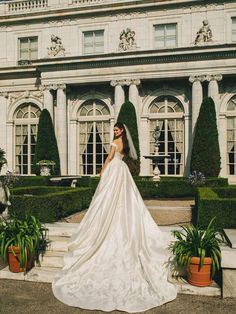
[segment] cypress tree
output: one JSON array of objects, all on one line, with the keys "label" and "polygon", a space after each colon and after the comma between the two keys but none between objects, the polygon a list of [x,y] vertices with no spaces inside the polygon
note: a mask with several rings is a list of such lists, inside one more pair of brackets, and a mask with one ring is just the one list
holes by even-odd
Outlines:
[{"label": "cypress tree", "polygon": [[205,98],[202,103],[199,114],[196,124],[193,144],[191,158],[191,165],[190,163],[191,172],[195,170],[203,173],[207,177],[218,177],[220,170],[220,151],[219,146],[217,125],[216,118],[215,106],[214,102],[212,98]]},{"label": "cypress tree", "polygon": [[117,121],[118,121],[125,124],[128,128],[132,137],[133,142],[138,156],[138,160],[133,160],[133,159],[127,156],[125,156],[123,160],[126,162],[129,168],[132,175],[137,176],[139,175],[140,169],[140,154],[139,141],[138,132],[137,121],[136,112],[134,107],[132,103],[128,101],[126,101],[121,107],[118,117]]},{"label": "cypress tree", "polygon": [[53,168],[53,172],[52,174],[60,175],[60,161],[57,143],[54,128],[50,114],[47,109],[43,109],[43,110],[40,115],[38,128],[36,148],[35,149],[34,165],[35,173],[39,175],[39,166],[35,164],[41,160],[50,160],[55,162],[55,166]]}]

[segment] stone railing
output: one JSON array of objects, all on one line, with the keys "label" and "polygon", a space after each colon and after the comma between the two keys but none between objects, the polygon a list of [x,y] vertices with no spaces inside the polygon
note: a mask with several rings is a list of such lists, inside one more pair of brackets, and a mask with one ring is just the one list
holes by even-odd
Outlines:
[{"label": "stone railing", "polygon": [[48,0],[30,0],[26,1],[16,1],[7,3],[7,11],[10,13],[15,13],[25,11],[37,10],[48,7]]},{"label": "stone railing", "polygon": [[133,1],[137,2],[137,0],[128,0],[130,1],[126,0],[72,0],[71,5],[83,6],[87,6],[101,4],[111,4],[116,3],[129,2],[133,2]]}]

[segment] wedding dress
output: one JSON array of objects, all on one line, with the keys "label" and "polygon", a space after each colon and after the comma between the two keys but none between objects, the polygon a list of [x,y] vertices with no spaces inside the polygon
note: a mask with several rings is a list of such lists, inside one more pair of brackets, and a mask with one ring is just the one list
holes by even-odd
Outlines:
[{"label": "wedding dress", "polygon": [[168,263],[168,241],[163,233],[159,229],[145,205],[126,164],[122,159],[123,155],[118,153],[116,143],[110,144],[116,147],[116,151],[114,157],[105,168],[89,208],[69,242],[68,251],[64,256],[64,268],[55,277],[52,284],[53,292],[56,298],[68,305],[93,310],[111,311],[115,309],[132,313],[144,311],[170,301],[176,298],[176,287],[167,281]]}]

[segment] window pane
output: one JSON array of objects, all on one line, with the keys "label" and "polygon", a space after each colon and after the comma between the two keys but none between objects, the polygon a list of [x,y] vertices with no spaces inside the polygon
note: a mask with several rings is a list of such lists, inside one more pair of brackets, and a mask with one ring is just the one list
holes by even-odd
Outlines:
[{"label": "window pane", "polygon": [[22,60],[27,60],[36,59],[38,54],[38,38],[36,37],[29,37],[25,38],[20,38],[19,41],[19,58]]},{"label": "window pane", "polygon": [[173,47],[176,46],[177,42],[176,29],[177,24],[164,24],[162,25],[155,25],[154,28],[154,34],[155,32],[154,39],[154,46],[157,48]]},{"label": "window pane", "polygon": [[100,53],[104,52],[104,31],[102,30],[98,31],[96,31],[84,32],[84,52],[85,54]]},{"label": "window pane", "polygon": [[236,42],[236,17],[233,17],[232,20],[232,41],[235,42]]},{"label": "window pane", "polygon": [[[152,136],[154,128],[155,128],[157,121],[160,128],[159,147],[159,152],[170,155],[168,158],[164,158],[159,162],[161,174],[168,175],[182,175],[184,167],[183,168],[184,162],[184,116],[181,118],[176,117],[176,112],[173,108],[182,108],[178,111],[183,111],[182,105],[176,98],[168,96],[157,98],[155,101],[150,107],[149,112],[151,118],[152,112],[152,106],[161,103],[162,105],[160,112],[165,113],[167,118],[163,119],[150,119],[150,153],[154,153],[154,140]],[[153,166],[151,163],[150,170],[150,174],[154,173],[153,172]]]}]

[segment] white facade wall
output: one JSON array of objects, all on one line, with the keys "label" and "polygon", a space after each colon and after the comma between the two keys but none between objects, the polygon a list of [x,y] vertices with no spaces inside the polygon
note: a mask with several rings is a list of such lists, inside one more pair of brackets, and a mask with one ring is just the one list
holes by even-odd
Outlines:
[{"label": "white facade wall", "polygon": [[[197,117],[198,107],[201,103],[199,95],[207,96],[208,85],[214,75],[219,75],[223,78],[215,81],[209,90],[219,94],[214,96],[218,103],[217,114],[222,165],[221,176],[227,176],[226,131],[226,111],[227,103],[236,93],[236,65],[234,52],[236,47],[236,43],[232,42],[232,17],[236,17],[236,1],[223,1],[217,4],[213,1],[203,6],[199,0],[185,1],[164,1],[149,3],[145,1],[105,0],[77,1],[45,0],[42,6],[22,9],[20,0],[0,3],[0,44],[0,146],[7,151],[8,167],[14,169],[15,165],[14,136],[14,114],[19,105],[32,101],[41,109],[49,106],[59,138],[60,146],[59,151],[63,151],[63,174],[79,174],[78,139],[78,121],[77,112],[84,101],[96,97],[104,101],[110,109],[110,119],[111,131],[126,91],[135,102],[139,131],[143,135],[140,140],[141,156],[150,153],[149,140],[149,120],[148,107],[155,98],[163,95],[175,97],[181,102],[184,108],[184,174],[189,174],[189,154],[191,147],[193,130]],[[154,25],[177,23],[177,46],[171,49],[154,49]],[[38,60],[28,65],[18,65],[20,37],[38,36]],[[104,53],[90,56],[83,53],[83,32],[100,30],[104,30]],[[119,51],[119,37],[122,30],[129,28],[135,32],[136,49],[125,52]],[[194,46],[196,35],[206,18],[209,22],[213,36],[211,42]],[[47,48],[51,46],[51,35],[59,36],[65,49],[65,56],[49,57]],[[63,118],[61,107],[52,104],[54,92],[56,100],[61,84],[65,84],[66,106],[62,108],[67,116]],[[141,175],[150,175],[149,161],[141,157]],[[60,128],[59,121],[63,121],[63,132]],[[8,4],[16,5],[14,10]],[[149,60],[157,57],[157,62]],[[196,79],[199,83],[197,88],[195,83]],[[138,80],[140,84],[131,83]],[[231,181],[236,178],[230,176]],[[96,61],[101,63],[95,66]]]}]

